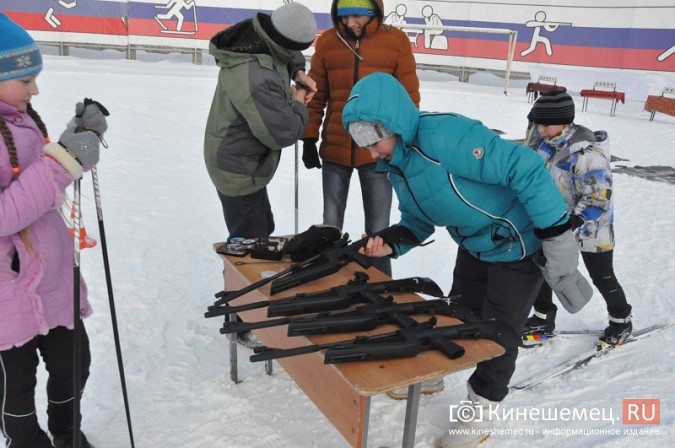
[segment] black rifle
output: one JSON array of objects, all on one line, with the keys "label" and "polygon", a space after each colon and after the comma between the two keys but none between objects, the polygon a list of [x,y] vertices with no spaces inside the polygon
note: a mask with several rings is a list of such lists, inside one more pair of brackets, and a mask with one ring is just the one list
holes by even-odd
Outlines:
[{"label": "black rifle", "polygon": [[490,339],[504,346],[514,346],[520,343],[520,335],[516,334],[510,327],[496,320],[490,320],[435,328],[436,318],[432,317],[426,322],[414,324],[393,332],[371,336],[359,336],[352,340],[285,349],[276,349],[263,346],[254,349],[255,354],[249,358],[253,362],[270,360],[317,352],[325,349],[324,363],[328,364],[363,361],[397,359],[412,357],[423,351],[438,350],[452,360],[464,355],[464,349],[451,341],[455,339]]},{"label": "black rifle", "polygon": [[440,315],[454,317],[464,322],[476,321],[471,311],[453,301],[449,303],[442,299],[415,301],[417,302],[394,303],[392,296],[386,297],[378,296],[381,300],[352,309],[329,313],[321,313],[311,316],[292,318],[286,317],[258,322],[225,322],[223,327],[219,332],[223,334],[236,333],[288,324],[288,336],[310,335],[343,333],[372,330],[383,324],[395,324],[399,322],[398,314],[409,315]]},{"label": "black rifle", "polygon": [[261,287],[274,280],[301,270],[311,265],[323,257],[325,253],[335,250],[339,250],[347,245],[349,241],[349,236],[346,232],[340,239],[334,242],[332,247],[324,251],[301,262],[295,263],[288,268],[272,276],[260,280],[246,287],[236,291],[221,291],[214,296],[218,299],[213,305],[208,307],[209,311],[216,309],[221,305],[225,304],[245,294]]},{"label": "black rifle", "polygon": [[372,259],[358,252],[361,248],[365,247],[369,239],[379,235],[389,246],[400,245],[420,246],[420,242],[411,230],[401,225],[394,225],[376,232],[374,235],[365,237],[346,246],[338,247],[323,252],[319,258],[287,275],[274,280],[271,285],[271,294],[273,295],[283,291],[338,272],[341,268],[354,261],[366,269],[372,265]]},{"label": "black rifle", "polygon": [[370,283],[365,283],[369,276],[360,272],[356,272],[354,280],[348,284],[313,293],[300,293],[294,296],[271,301],[267,300],[238,306],[223,306],[211,309],[205,314],[205,318],[231,314],[254,309],[268,307],[268,316],[273,317],[315,313],[346,308],[357,303],[385,303],[385,299],[377,295],[383,293],[404,292],[421,293],[437,297],[443,297],[443,293],[436,283],[427,278],[415,277],[404,279]]},{"label": "black rifle", "polygon": [[368,241],[368,236],[357,241],[347,245],[335,246],[321,253],[309,262],[304,262],[303,265],[287,275],[276,277],[271,285],[270,292],[273,295],[281,292],[327,276],[338,272],[341,268],[354,261],[365,269],[369,268],[372,264],[372,259],[357,252],[359,249],[365,246]]}]

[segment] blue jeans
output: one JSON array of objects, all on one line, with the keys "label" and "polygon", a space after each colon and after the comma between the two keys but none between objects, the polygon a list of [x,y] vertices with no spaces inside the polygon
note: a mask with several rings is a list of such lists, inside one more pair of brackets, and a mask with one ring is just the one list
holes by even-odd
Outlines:
[{"label": "blue jeans", "polygon": [[[371,235],[378,231],[389,227],[392,198],[392,187],[385,173],[379,173],[375,171],[375,163],[356,168],[360,180],[365,219],[365,233]],[[342,229],[344,222],[344,216],[353,168],[330,163],[324,162],[322,170],[324,208],[323,213],[323,224],[335,226]],[[387,275],[391,277],[391,259],[384,257],[374,259],[374,266]]]}]

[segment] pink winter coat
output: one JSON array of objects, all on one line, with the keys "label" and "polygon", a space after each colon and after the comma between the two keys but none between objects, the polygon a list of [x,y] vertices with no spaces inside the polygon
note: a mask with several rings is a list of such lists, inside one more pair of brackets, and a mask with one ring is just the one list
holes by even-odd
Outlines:
[{"label": "pink winter coat", "polygon": [[[0,112],[12,134],[17,151],[21,173],[17,181],[11,182],[12,175],[8,149],[4,139],[0,137],[0,351],[24,344],[37,335],[44,335],[57,326],[73,327],[73,241],[58,210],[63,201],[64,190],[74,179],[58,162],[43,155],[44,138],[34,122],[28,115],[5,103],[0,101]],[[88,316],[91,312],[86,296],[86,286],[83,280],[80,285],[81,297],[81,316]],[[28,226],[32,253],[28,252],[19,233]],[[15,251],[19,251],[20,273],[14,272],[11,267]]]}]

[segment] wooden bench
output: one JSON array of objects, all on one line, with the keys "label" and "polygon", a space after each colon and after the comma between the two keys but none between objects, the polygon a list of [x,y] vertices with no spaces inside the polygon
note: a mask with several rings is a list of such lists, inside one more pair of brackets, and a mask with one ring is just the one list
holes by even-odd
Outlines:
[{"label": "wooden bench", "polygon": [[527,84],[526,89],[526,93],[528,96],[528,103],[533,102],[537,99],[538,95],[543,92],[560,91],[567,91],[566,87],[557,85],[557,77],[544,75],[538,77],[537,82],[532,82]]},{"label": "wooden bench", "polygon": [[616,82],[596,81],[592,89],[587,89],[581,90],[580,94],[583,98],[582,110],[586,112],[589,98],[606,99],[612,101],[610,112],[610,116],[614,116],[616,111],[616,106],[618,102],[625,103],[625,93],[616,91]]},{"label": "wooden bench", "polygon": [[656,112],[664,113],[675,117],[675,87],[665,87],[661,95],[659,96],[648,96],[648,97],[645,103],[644,110],[651,112],[650,117],[650,121],[653,121]]},{"label": "wooden bench", "polygon": [[[394,360],[337,364],[323,364],[323,352],[277,360],[279,364],[353,447],[366,448],[367,443],[371,397],[401,387],[409,386],[404,425],[402,448],[412,448],[414,443],[421,386],[422,381],[471,368],[479,362],[501,355],[504,350],[500,345],[488,340],[455,341],[467,350],[463,356],[453,361],[436,351],[424,352],[413,358]],[[263,262],[246,257],[221,256],[224,262],[225,287],[236,291],[261,279],[261,273],[272,271],[278,272],[289,267],[291,263]],[[254,334],[263,344],[277,348],[286,348],[346,340],[355,337],[355,333],[304,337],[287,337],[287,325],[254,330]],[[345,284],[354,277],[355,272],[364,270],[353,263],[333,275],[289,290],[272,298],[289,297],[301,292],[314,292]],[[270,283],[232,301],[232,306],[270,299]],[[237,347],[235,334],[231,336],[230,347],[230,378],[236,382]],[[243,321],[267,321],[266,308],[241,312]],[[385,281],[390,278],[373,268],[364,271],[370,276],[370,282]],[[396,294],[396,302],[417,301],[424,299],[415,294]],[[437,315],[439,326],[458,324],[457,319]],[[396,330],[394,326],[383,326],[366,334],[376,334]],[[213,249],[220,247],[221,243],[216,243]],[[426,320],[421,315],[418,320]]]}]

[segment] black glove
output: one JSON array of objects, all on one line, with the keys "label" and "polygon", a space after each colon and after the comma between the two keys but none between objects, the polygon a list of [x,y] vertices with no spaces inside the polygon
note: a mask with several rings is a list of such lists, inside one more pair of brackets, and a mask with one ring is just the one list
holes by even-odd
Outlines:
[{"label": "black glove", "polygon": [[421,243],[415,234],[407,227],[400,225],[393,225],[375,233],[373,236],[380,236],[386,244],[387,244],[393,249],[396,244],[402,244],[416,246],[422,245]]},{"label": "black glove", "polygon": [[309,229],[294,236],[287,242],[284,248],[285,253],[289,255],[292,261],[303,261],[311,257],[320,253],[324,250],[332,246],[334,242],[341,238],[342,232],[337,227],[326,225],[312,225]]},{"label": "black glove", "polygon": [[583,226],[585,222],[585,220],[582,216],[574,214],[570,215],[571,228],[572,232],[578,228]]},{"label": "black glove", "polygon": [[316,144],[318,140],[313,138],[302,139],[303,143],[303,152],[302,159],[304,164],[307,169],[316,168],[322,168]]}]

